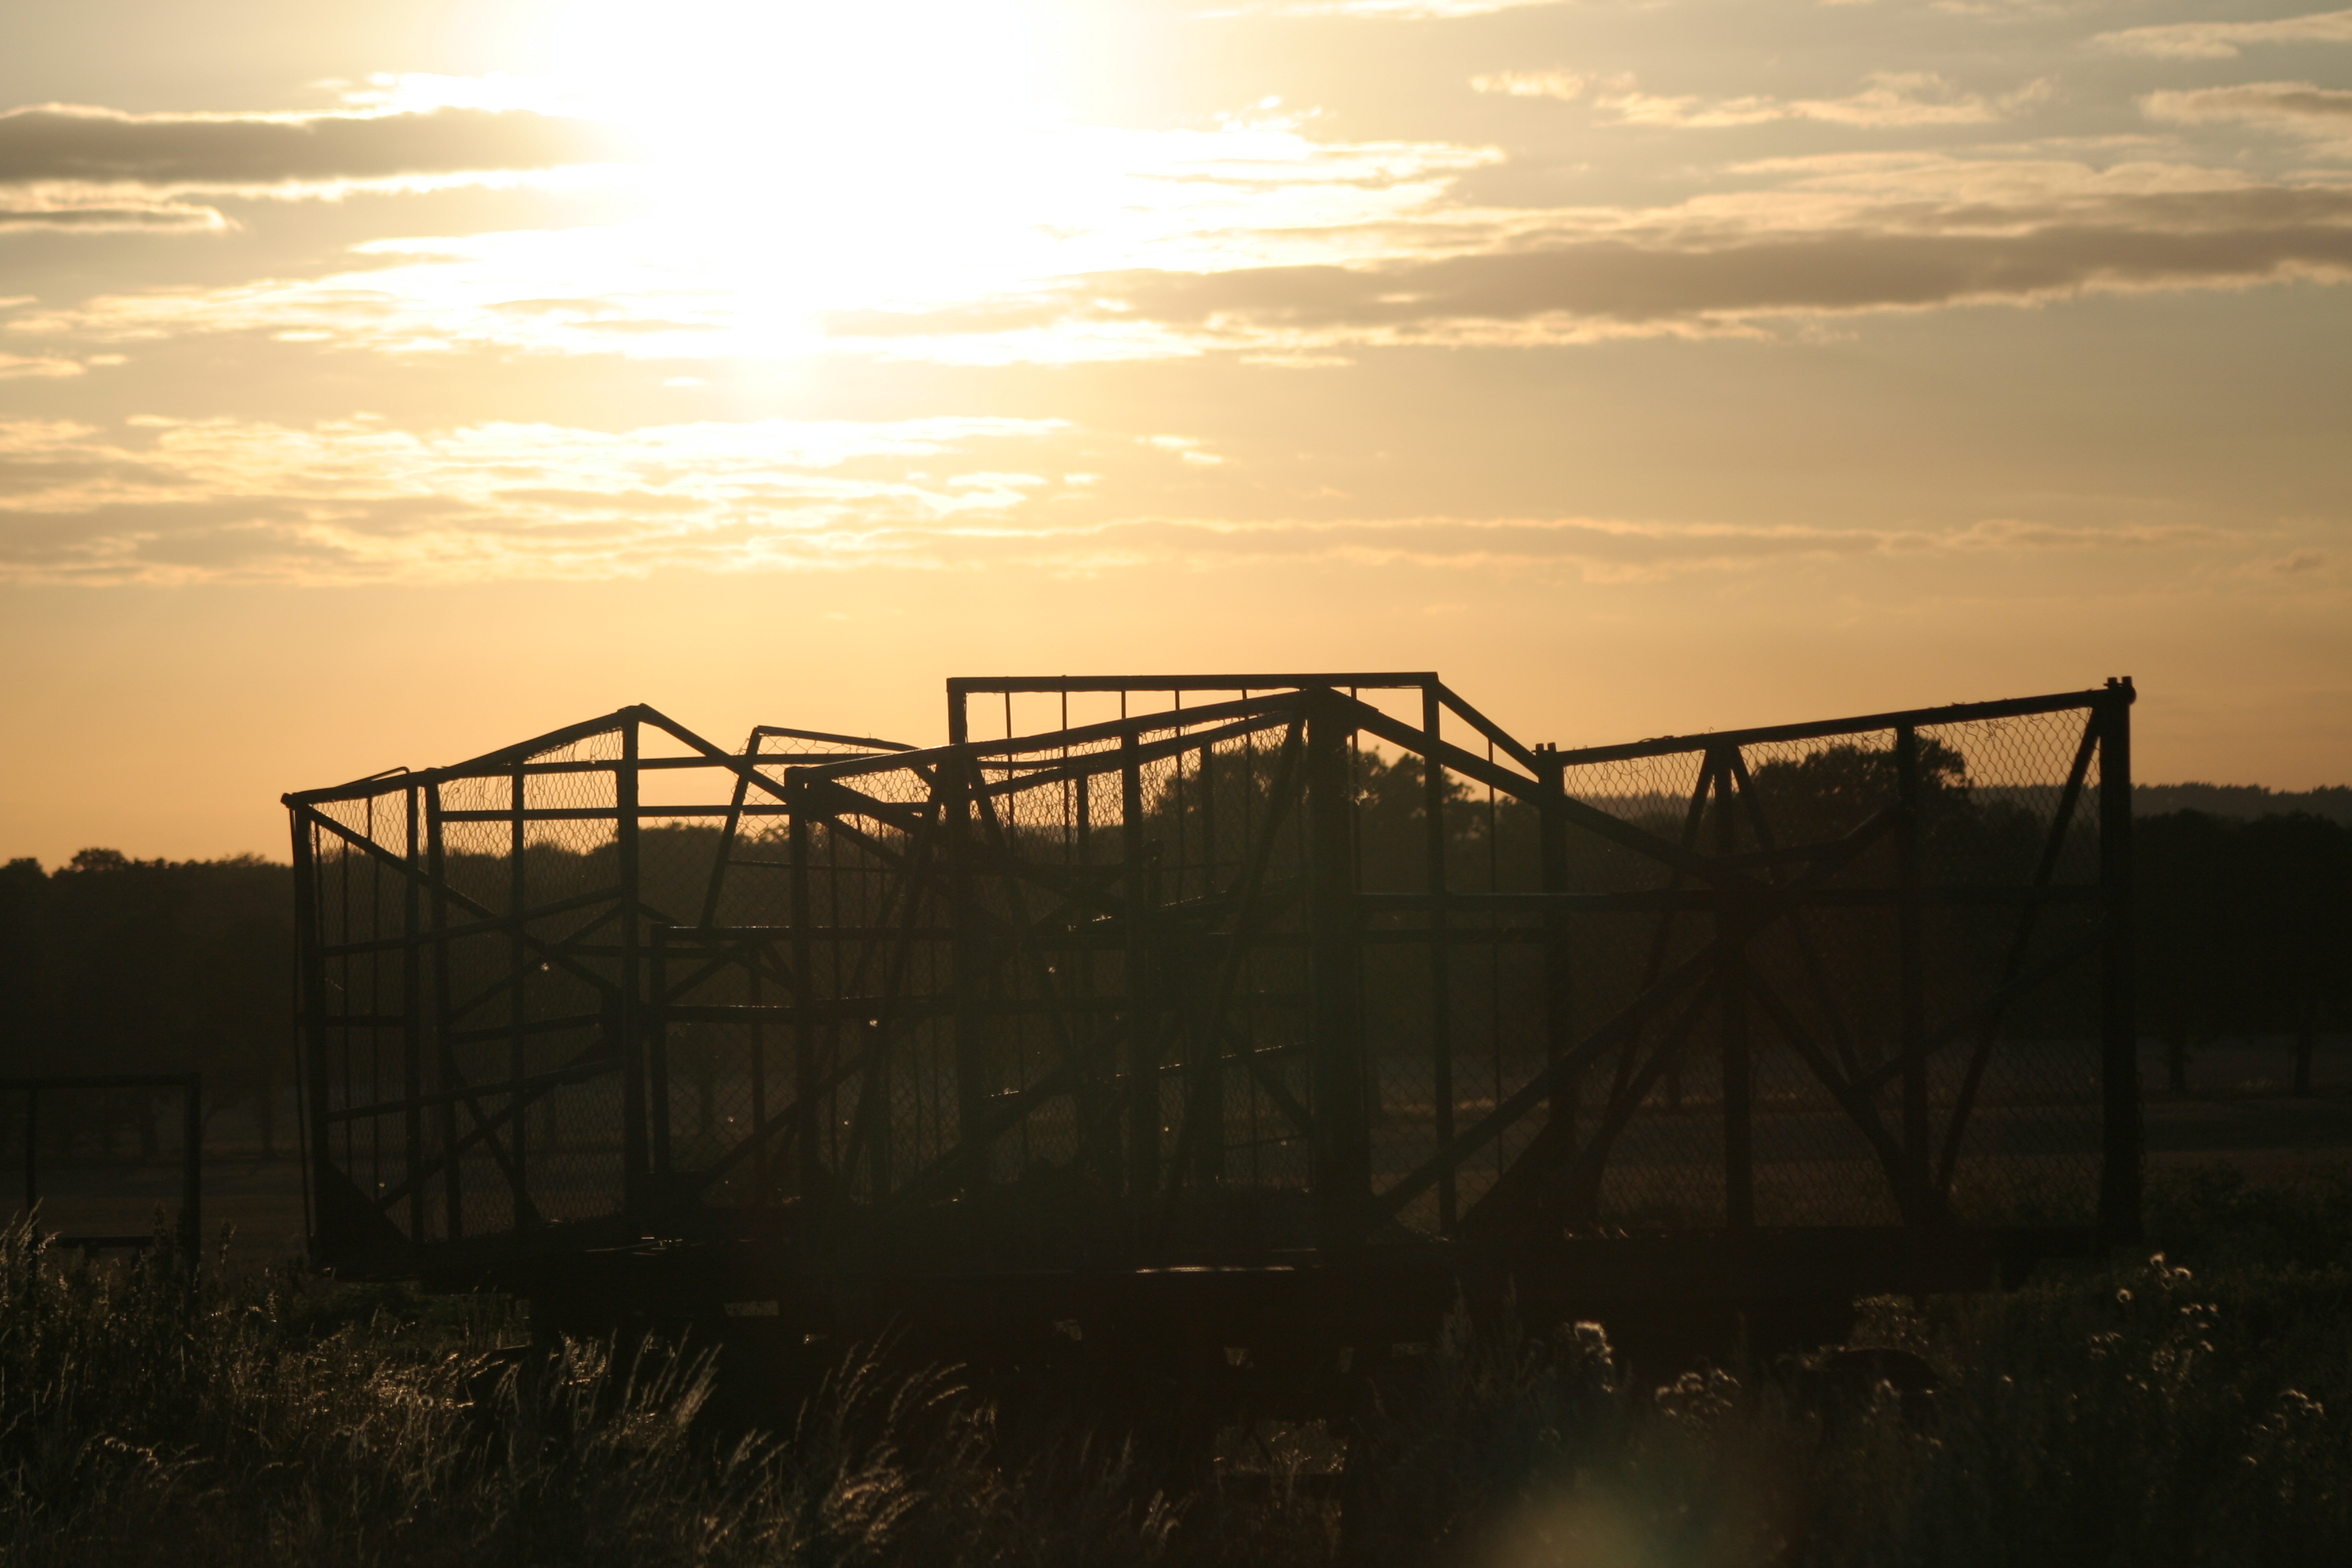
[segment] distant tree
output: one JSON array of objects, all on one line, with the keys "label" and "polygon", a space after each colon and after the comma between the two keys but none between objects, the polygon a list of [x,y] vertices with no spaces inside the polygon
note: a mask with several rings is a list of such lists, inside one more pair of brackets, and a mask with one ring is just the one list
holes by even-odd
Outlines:
[{"label": "distant tree", "polygon": [[2295,1039],[2295,1089],[2307,1094],[2317,1034],[2352,1023],[2352,828],[2307,813],[2275,815],[2241,823],[2190,810],[2144,817],[2136,828],[2139,997],[2143,1019],[2163,1045],[2168,1088],[2185,1090],[2187,1063],[2195,1046],[2229,1033],[2284,1033]]},{"label": "distant tree", "polygon": [[2352,827],[2307,813],[2266,816],[2245,825],[2237,834],[2246,873],[2260,903],[2252,925],[2256,937],[2248,967],[2244,1011],[2265,1030],[2287,1033],[2294,1039],[2294,1092],[2308,1095],[2316,1037],[2323,1025],[2336,1026],[2347,1021],[2347,988],[2352,986]]},{"label": "distant tree", "polygon": [[[1843,837],[1900,799],[1900,769],[1895,750],[1841,742],[1808,752],[1799,759],[1769,761],[1754,770],[1752,784],[1781,838],[1796,841],[1814,841]],[[1916,768],[1923,805],[1931,822],[1968,810],[1972,804],[1966,761],[1960,752],[1931,736],[1920,736],[1916,744]]]},{"label": "distant tree", "polygon": [[[46,877],[36,861],[14,861],[0,875],[0,920],[9,938],[0,981],[0,1044],[11,1071],[28,1073],[202,1072],[209,1111],[250,1101],[266,1144],[276,1142],[274,1089],[289,1080],[293,1063],[291,884],[289,868],[247,856],[215,861],[139,861],[110,849],[92,848]],[[134,1132],[142,1153],[152,1155],[161,1144],[155,1097],[125,1094],[93,1122],[61,1129],[110,1148],[122,1131]]]}]

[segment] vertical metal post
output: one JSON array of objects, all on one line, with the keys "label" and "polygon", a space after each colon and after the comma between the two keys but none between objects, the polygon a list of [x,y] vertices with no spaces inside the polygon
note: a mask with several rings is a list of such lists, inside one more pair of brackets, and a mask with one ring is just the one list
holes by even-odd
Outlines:
[{"label": "vertical metal post", "polygon": [[1321,1245],[1344,1247],[1360,1239],[1368,1207],[1370,1179],[1369,1128],[1360,1012],[1360,949],[1356,929],[1352,783],[1349,745],[1353,731],[1326,693],[1308,695],[1305,810],[1308,844],[1308,1038],[1312,1077],[1316,1200]]},{"label": "vertical metal post", "polygon": [[509,912],[512,923],[509,944],[509,1013],[511,1030],[509,1100],[511,1110],[509,1131],[515,1191],[512,1211],[519,1230],[537,1206],[530,1202],[528,1173],[528,1110],[520,1085],[528,1071],[529,978],[530,972],[524,919],[528,895],[526,810],[528,803],[527,775],[522,763],[517,763],[510,778]]},{"label": "vertical metal post", "polygon": [[[1204,1183],[1221,1183],[1224,1173],[1225,1134],[1222,1042],[1205,1033],[1198,1035],[1192,1068],[1192,1100],[1186,1115],[1192,1131],[1192,1169]],[[1202,745],[1195,778],[1199,805],[1202,873],[1200,892],[1213,895],[1217,889],[1215,786],[1216,772],[1213,759],[1213,742]]]},{"label": "vertical metal post", "polygon": [[636,710],[625,710],[622,726],[623,754],[614,769],[619,963],[616,1029],[622,1059],[624,1206],[631,1224],[641,1226],[650,1214],[647,1086],[641,1000],[640,923],[642,919],[639,820],[640,726]]},{"label": "vertical metal post", "polygon": [[[1081,1062],[1076,1100],[1081,1159],[1086,1171],[1109,1191],[1119,1186],[1119,1136],[1116,1114],[1115,1073],[1104,1070],[1099,1051],[1089,1049]],[[1076,860],[1083,875],[1090,872],[1094,865],[1091,824],[1092,773],[1081,771],[1074,781],[1074,808],[1076,818]],[[1091,944],[1079,943],[1071,948],[1068,994],[1082,1004],[1094,1000],[1097,973],[1096,952]],[[1063,712],[1066,728],[1066,695]]]},{"label": "vertical metal post", "polygon": [[[804,1204],[816,1200],[824,1175],[818,1133],[817,1092],[820,1077],[816,1058],[817,1026],[813,936],[812,847],[805,807],[806,792],[796,769],[787,771],[789,912],[794,990],[793,1027],[794,1086],[792,1131],[797,1193]],[[960,1042],[964,1021],[958,1017]]]},{"label": "vertical metal post", "polygon": [[[982,1076],[987,1057],[978,1004],[982,935],[973,911],[970,846],[972,833],[972,808],[965,780],[964,757],[945,759],[937,772],[945,804],[941,847],[946,858],[950,938],[950,972],[959,1140],[977,1138],[985,1107]],[[952,679],[948,683],[948,737],[950,746],[961,747],[969,742],[968,698]],[[968,1165],[967,1184],[985,1184],[988,1163],[980,1160]]]},{"label": "vertical metal post", "polygon": [[[459,1156],[457,1093],[458,1076],[456,1058],[454,980],[446,895],[446,857],[441,787],[438,782],[425,786],[423,796],[425,823],[426,865],[434,890],[430,905],[431,937],[434,954],[435,1022],[439,1090],[438,1118],[444,1162],[446,1237],[450,1240],[459,1239],[464,1230],[462,1162]],[[421,1194],[415,1194],[413,1242],[425,1241]]]},{"label": "vertical metal post", "polygon": [[[943,761],[939,773],[949,793],[946,834],[953,948],[950,970],[954,1019],[954,1048],[959,1140],[968,1144],[983,1137],[990,1086],[991,1033],[983,1007],[989,935],[980,910],[973,864],[974,809],[971,791],[979,780],[977,762],[961,754]],[[986,1157],[968,1162],[965,1179],[969,1187],[987,1184],[992,1160]]]},{"label": "vertical metal post", "polygon": [[960,690],[955,680],[951,678],[948,683],[948,741],[950,745],[961,746],[969,739],[967,703],[965,694]]},{"label": "vertical metal post", "polygon": [[1123,863],[1122,893],[1126,905],[1124,967],[1128,1129],[1127,1190],[1137,1198],[1156,1191],[1161,1132],[1156,1014],[1150,942],[1151,911],[1156,891],[1150,845],[1147,838],[1138,739],[1130,732],[1121,737],[1121,835]]},{"label": "vertical metal post", "polygon": [[646,943],[648,976],[646,994],[640,1001],[646,1043],[650,1163],[656,1203],[667,1203],[673,1162],[667,1022],[668,941],[669,927],[662,921],[651,921]]},{"label": "vertical metal post", "polygon": [[1903,1064],[1901,1082],[1903,1147],[1913,1185],[1924,1194],[1931,1185],[1927,1067],[1925,1058],[1925,991],[1924,913],[1921,898],[1921,846],[1924,803],[1916,728],[1906,722],[1895,727],[1894,747],[1899,811],[1895,831],[1897,889],[1898,1052]]},{"label": "vertical metal post", "polygon": [[[1717,937],[1724,944],[1718,989],[1721,1037],[1721,1089],[1725,1162],[1727,1225],[1735,1229],[1752,1227],[1755,1222],[1753,1128],[1753,1066],[1748,1028],[1743,917],[1726,889],[1715,889]],[[1703,765],[1712,771],[1717,855],[1727,858],[1737,852],[1737,817],[1734,808],[1732,770],[1726,756],[1710,752]]]},{"label": "vertical metal post", "polygon": [[201,1264],[203,1241],[202,1209],[202,1163],[204,1128],[201,1101],[201,1076],[190,1073],[184,1083],[183,1100],[183,1162],[184,1203],[180,1217],[183,1247],[192,1272]]},{"label": "vertical metal post", "polygon": [[2135,1241],[2140,1235],[2142,1130],[2137,1071],[2138,1042],[2134,994],[2132,805],[2130,712],[2136,695],[2130,678],[2111,679],[2098,711],[2100,837],[2102,1100],[2104,1153],[2099,1217],[2101,1234],[2109,1242]]},{"label": "vertical metal post", "polygon": [[[1545,1007],[1548,1064],[1557,1063],[1573,1046],[1572,983],[1570,918],[1565,910],[1547,904],[1544,913]],[[1539,826],[1540,886],[1543,892],[1559,896],[1570,891],[1564,769],[1553,746],[1546,742],[1535,748],[1543,798]],[[1580,1105],[1579,1086],[1569,1074],[1556,1079],[1549,1099],[1549,1121],[1560,1129],[1559,1147],[1563,1160],[1573,1160]]]},{"label": "vertical metal post", "polygon": [[289,807],[297,944],[296,1012],[306,1070],[307,1102],[301,1110],[307,1123],[305,1187],[309,1248],[315,1258],[328,1251],[319,1232],[320,1195],[335,1173],[329,1153],[327,1044],[324,1022],[324,977],[313,832],[306,807]]},{"label": "vertical metal post", "polygon": [[404,1168],[403,1180],[408,1184],[409,1237],[413,1243],[425,1240],[425,1183],[419,1178],[425,1165],[423,1029],[425,937],[423,931],[422,887],[425,858],[420,838],[420,791],[413,784],[404,791],[406,873],[403,891],[402,1014]]},{"label": "vertical metal post", "polygon": [[[449,900],[444,890],[449,872],[449,847],[442,836],[441,786],[435,783],[423,790],[425,822],[425,873],[433,881],[433,1057],[442,1096],[436,1114],[442,1142],[442,1221],[449,1242],[466,1233],[466,1184],[463,1181],[463,1163],[457,1153],[457,982],[449,963]],[[424,1184],[419,1180],[409,1194],[409,1240],[425,1240]]]},{"label": "vertical metal post", "polygon": [[[1433,683],[1423,688],[1424,844],[1427,889],[1431,899],[1428,921],[1433,1144],[1440,1151],[1450,1146],[1454,1131],[1455,1097],[1452,1045],[1451,951],[1448,940],[1445,807],[1445,772],[1437,756],[1442,738],[1443,704],[1438,685]],[[1450,1165],[1440,1174],[1437,1189],[1439,1230],[1450,1235],[1459,1215],[1455,1172]]]}]

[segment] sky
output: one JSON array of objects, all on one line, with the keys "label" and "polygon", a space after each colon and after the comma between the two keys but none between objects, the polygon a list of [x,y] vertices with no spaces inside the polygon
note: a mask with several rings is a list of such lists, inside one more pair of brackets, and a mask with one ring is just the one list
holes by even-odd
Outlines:
[{"label": "sky", "polygon": [[638,700],[731,744],[754,722],[940,741],[945,676],[1220,669],[1433,669],[1524,739],[1571,745],[2137,680],[2138,776],[2305,788],[2352,780],[2352,13],[2210,0],[863,0],[856,5],[404,0],[400,4],[17,2],[0,26],[0,858],[108,846],[143,858],[285,852],[281,791],[458,758]]}]

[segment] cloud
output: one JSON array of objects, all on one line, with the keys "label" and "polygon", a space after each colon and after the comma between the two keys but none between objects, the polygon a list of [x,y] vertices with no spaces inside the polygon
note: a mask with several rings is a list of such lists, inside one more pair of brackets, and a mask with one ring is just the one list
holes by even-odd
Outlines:
[{"label": "cloud", "polygon": [[[1030,299],[1021,330],[1127,331],[1144,341],[1260,353],[1405,343],[1535,345],[1632,335],[1754,333],[1774,319],[1992,303],[2027,304],[2092,291],[2240,287],[2289,277],[2352,277],[2352,189],[2221,183],[2209,172],[2147,168],[2095,173],[2074,166],[1855,154],[1851,160],[1783,161],[1809,187],[1706,198],[1664,209],[1569,212],[1480,251],[1363,264],[1240,268],[1211,272],[1146,270],[1089,279],[1055,299]],[[869,318],[855,329],[920,335],[977,325],[910,316],[891,326]]]},{"label": "cloud", "polygon": [[1137,280],[1128,296],[1139,311],[1188,325],[1238,319],[1266,323],[1405,327],[1445,321],[1520,322],[1556,315],[1634,323],[1789,311],[1832,311],[2045,298],[2098,286],[2159,287],[2269,279],[2298,267],[2340,272],[2352,267],[2352,223],[2340,221],[2224,233],[2053,225],[2022,235],[1915,235],[1853,232],[1762,237],[1717,248],[1684,249],[1631,240],[1603,239],[1372,269],[1285,268]]},{"label": "cloud", "polygon": [[2144,110],[2152,118],[2182,122],[2239,121],[2270,125],[2326,139],[2352,137],[2352,90],[2323,89],[2310,82],[2253,82],[2218,88],[2153,92],[2141,100]]},{"label": "cloud", "polygon": [[2253,45],[2322,42],[2352,42],[2352,9],[2252,22],[2195,22],[2150,26],[2099,34],[2091,40],[2093,46],[2112,51],[2168,58],[2213,59],[2237,58],[2245,47]]},{"label": "cloud", "polygon": [[[342,348],[401,353],[492,347],[509,353],[613,354],[667,360],[821,353],[867,314],[882,324],[867,337],[895,354],[990,363],[1129,358],[1185,352],[1120,331],[1078,331],[1027,301],[1029,287],[1047,297],[1067,279],[1146,267],[1181,268],[1364,257],[1460,243],[1443,205],[1457,175],[1502,163],[1500,149],[1444,142],[1316,141],[1292,123],[1255,121],[1208,130],[1147,132],[1083,128],[1057,133],[996,167],[1026,170],[1001,202],[981,185],[941,205],[904,191],[883,204],[861,189],[854,223],[840,212],[747,201],[731,183],[721,204],[688,201],[608,224],[368,241],[328,275],[273,277],[206,289],[150,289],[54,303],[8,331],[112,343],[193,334],[303,332]],[[912,309],[930,311],[941,335],[925,343],[889,330]],[[1465,221],[1480,236],[1493,226],[1475,214]]]},{"label": "cloud", "polygon": [[1142,438],[1145,445],[1175,454],[1185,463],[1203,467],[1215,467],[1223,464],[1225,459],[1222,457],[1203,449],[1202,443],[1195,438],[1173,435],[1155,435]]},{"label": "cloud", "polygon": [[425,112],[312,115],[133,114],[82,106],[46,105],[0,113],[0,186],[54,184],[89,186],[135,185],[180,190],[232,190],[389,180],[407,176],[541,169],[606,161],[625,154],[612,130],[596,122],[527,112],[446,108]]},{"label": "cloud", "polygon": [[[1313,143],[1291,130],[1248,129],[1117,151],[1151,176],[1118,191],[1176,190],[1187,205],[1145,230],[1038,244],[992,278],[951,273],[880,283],[818,254],[824,271],[787,290],[767,271],[740,288],[740,258],[694,251],[671,232],[615,226],[373,243],[356,248],[365,265],[323,276],[112,295],[19,313],[0,336],[16,352],[75,356],[134,342],[236,332],[388,353],[482,352],[605,355],[671,362],[845,353],[918,363],[979,364],[1160,359],[1227,353],[1266,363],[1327,365],[1359,349],[1402,345],[1540,346],[1643,335],[1758,335],[1853,312],[2038,303],[2085,292],[2240,288],[2288,279],[2344,279],[2352,262],[2352,190],[2326,180],[2264,184],[2242,172],[2132,158],[2097,167],[2038,145],[1948,153],[1873,151],[1748,161],[1720,167],[1715,191],[1669,205],[1513,208],[1463,205],[1454,180],[1496,163],[1494,150],[1420,143]],[[1927,101],[1913,78],[1877,85]]]},{"label": "cloud", "polygon": [[1685,129],[1721,129],[1790,121],[1802,121],[1874,129],[1983,123],[2000,121],[2049,96],[2048,83],[2037,81],[1999,98],[1961,92],[1933,72],[1877,72],[1865,79],[1872,85],[1839,99],[1787,100],[1759,95],[1711,100],[1687,96],[1662,96],[1626,91],[1601,97],[1595,102],[1612,123]]},{"label": "cloud", "polygon": [[1339,16],[1360,18],[1403,20],[1437,20],[1475,16],[1536,5],[1557,4],[1557,0],[1256,0],[1253,3],[1209,8],[1199,14],[1205,18],[1261,15],[1282,16]]},{"label": "cloud", "polygon": [[86,233],[135,231],[185,233],[217,231],[227,226],[226,219],[215,208],[167,199],[140,200],[75,199],[72,195],[58,195],[20,205],[0,205],[0,230],[47,229]]},{"label": "cloud", "polygon": [[[990,464],[991,457],[1047,456],[1044,442],[1075,434],[1057,421],[950,418],[870,424],[767,421],[646,427],[616,433],[547,425],[491,425],[425,434],[363,418],[306,427],[226,420],[137,420],[121,436],[68,421],[0,421],[0,582],[131,583],[269,582],[306,584],[611,578],[656,571],[956,570],[1020,564],[1076,575],[1141,566],[1185,569],[1346,564],[1622,582],[1763,570],[1784,563],[2000,560],[2074,552],[2281,547],[2181,526],[2066,527],[2004,518],[1951,530],[1768,526],[1574,517],[1227,520],[1129,516],[1053,523],[1030,502],[1071,483]],[[1191,455],[1193,443],[1162,436],[1147,444]]]},{"label": "cloud", "polygon": [[1480,93],[1534,98],[1549,98],[1569,102],[1580,97],[1594,79],[1587,75],[1560,70],[1534,72],[1511,71],[1476,76],[1470,79],[1474,90]]},{"label": "cloud", "polygon": [[2131,525],[2105,528],[2065,528],[1993,519],[1957,530],[1737,525],[1579,517],[1474,519],[1440,516],[1390,519],[1226,521],[1144,518],[990,536],[993,552],[1023,563],[1076,572],[1159,564],[1192,568],[1334,563],[1563,576],[1595,582],[1654,581],[1699,573],[1748,572],[1791,562],[1928,560],[2225,545],[2229,537],[2196,527]]},{"label": "cloud", "polygon": [[776,420],[653,426],[616,433],[547,425],[498,424],[418,434],[365,417],[305,427],[229,420],[133,419],[123,437],[68,421],[0,421],[0,581],[103,583],[222,581],[338,582],[612,577],[675,565],[721,570],[928,562],[920,542],[990,523],[1021,509],[1048,481],[989,460],[1066,428],[1056,420],[943,417],[877,423]]},{"label": "cloud", "polygon": [[29,357],[0,353],[0,380],[24,378],[59,378],[83,374],[86,367],[74,360],[53,357]]}]

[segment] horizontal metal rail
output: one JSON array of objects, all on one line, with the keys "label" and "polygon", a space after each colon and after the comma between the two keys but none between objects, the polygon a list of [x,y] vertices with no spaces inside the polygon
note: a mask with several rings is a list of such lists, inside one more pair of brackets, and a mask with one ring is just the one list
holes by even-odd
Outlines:
[{"label": "horizontal metal rail", "polygon": [[2114,690],[2095,689],[2083,691],[1886,712],[1840,719],[1654,738],[1631,742],[1557,752],[1559,763],[1570,766],[1786,742],[1831,738],[1838,735],[1928,727],[2092,708],[2115,697]]},{"label": "horizontal metal rail", "polygon": [[1158,674],[1129,676],[1011,676],[949,678],[946,687],[951,698],[971,694],[1150,691],[1266,691],[1318,688],[1381,689],[1421,689],[1440,683],[1435,671],[1391,672],[1359,672],[1221,674]]}]

